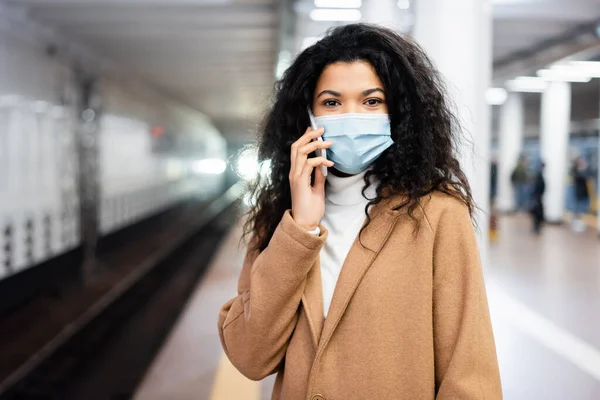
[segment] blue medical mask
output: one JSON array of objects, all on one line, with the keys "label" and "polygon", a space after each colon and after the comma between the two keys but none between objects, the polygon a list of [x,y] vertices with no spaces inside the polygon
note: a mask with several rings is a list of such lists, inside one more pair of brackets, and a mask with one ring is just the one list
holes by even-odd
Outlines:
[{"label": "blue medical mask", "polygon": [[357,174],[366,170],[386,149],[392,145],[390,123],[388,114],[374,114],[348,113],[336,115],[316,117],[316,121],[319,127],[325,127],[323,139],[332,141],[332,145],[327,151],[327,158],[335,163],[334,168],[344,173],[351,174]]}]

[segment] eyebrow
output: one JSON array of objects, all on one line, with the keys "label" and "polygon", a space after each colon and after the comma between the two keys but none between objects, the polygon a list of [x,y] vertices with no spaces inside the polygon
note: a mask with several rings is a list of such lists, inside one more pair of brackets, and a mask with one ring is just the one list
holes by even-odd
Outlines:
[{"label": "eyebrow", "polygon": [[385,94],[384,90],[380,88],[371,88],[373,89],[368,89],[362,92],[363,96],[367,96],[375,92],[380,92],[383,94]]},{"label": "eyebrow", "polygon": [[333,91],[334,90],[323,90],[322,93],[321,91],[317,97],[318,98],[325,94],[329,94],[336,97],[341,97],[341,93]]},{"label": "eyebrow", "polygon": [[[322,95],[329,94],[336,97],[341,97],[342,95],[341,93],[331,90],[324,90],[318,94],[317,98],[321,97]],[[363,96],[367,96],[373,93],[378,92],[385,94],[384,90],[380,88],[373,88],[365,90],[362,93]]]}]

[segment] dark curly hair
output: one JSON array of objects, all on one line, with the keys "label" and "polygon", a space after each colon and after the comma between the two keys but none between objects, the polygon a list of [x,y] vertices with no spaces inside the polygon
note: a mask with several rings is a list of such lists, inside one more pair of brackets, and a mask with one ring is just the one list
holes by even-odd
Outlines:
[{"label": "dark curly hair", "polygon": [[[251,236],[254,250],[262,251],[266,248],[285,211],[292,208],[289,178],[291,145],[302,136],[310,123],[306,108],[312,103],[317,82],[324,68],[332,63],[362,61],[371,63],[383,84],[390,121],[393,144],[376,160],[365,176],[365,189],[372,175],[377,179],[376,198],[369,202],[369,206],[402,193],[404,201],[394,206],[396,210],[405,207],[412,218],[421,198],[437,190],[458,198],[464,202],[473,216],[475,207],[468,181],[460,166],[456,155],[461,139],[461,128],[438,72],[420,47],[410,40],[386,28],[367,24],[352,24],[334,28],[320,41],[303,51],[276,84],[273,101],[263,123],[258,145],[259,161],[270,160],[270,174],[259,178],[250,185],[249,192],[251,203],[244,229],[244,237]],[[367,213],[367,224],[371,221]]]}]

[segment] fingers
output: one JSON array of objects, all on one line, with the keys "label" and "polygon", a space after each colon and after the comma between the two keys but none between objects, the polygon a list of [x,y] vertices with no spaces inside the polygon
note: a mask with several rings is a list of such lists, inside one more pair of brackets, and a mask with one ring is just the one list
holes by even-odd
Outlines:
[{"label": "fingers", "polygon": [[310,177],[312,170],[316,167],[321,167],[319,166],[324,165],[327,167],[331,167],[335,164],[333,162],[323,157],[317,157],[313,158],[307,159],[305,164],[302,170],[302,174],[301,175]]},{"label": "fingers", "polygon": [[317,150],[318,149],[326,149],[331,147],[332,143],[331,141],[319,141],[315,140],[305,145],[298,150],[298,154],[302,154],[307,155]]},{"label": "fingers", "polygon": [[326,149],[331,147],[331,141],[322,141],[314,140],[309,143],[298,149],[296,157],[296,173],[301,174],[306,162],[308,158],[308,155],[318,149]]},{"label": "fingers", "polygon": [[297,159],[298,151],[304,146],[308,144],[313,140],[321,136],[324,132],[324,128],[320,128],[316,130],[312,130],[311,128],[308,128],[303,136],[291,145],[290,163],[290,176],[294,176],[300,173],[304,164],[303,159],[299,164]]}]

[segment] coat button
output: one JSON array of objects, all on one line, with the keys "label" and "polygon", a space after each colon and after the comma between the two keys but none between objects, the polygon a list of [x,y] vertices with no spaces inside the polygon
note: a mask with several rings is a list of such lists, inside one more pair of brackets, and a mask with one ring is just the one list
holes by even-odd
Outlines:
[{"label": "coat button", "polygon": [[324,396],[320,394],[315,394],[317,395],[312,396],[312,399],[310,400],[326,400]]}]

